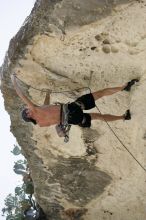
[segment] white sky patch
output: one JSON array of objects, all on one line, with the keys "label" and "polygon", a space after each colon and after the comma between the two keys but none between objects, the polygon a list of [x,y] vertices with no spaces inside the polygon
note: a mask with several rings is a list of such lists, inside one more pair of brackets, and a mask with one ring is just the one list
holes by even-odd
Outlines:
[{"label": "white sky patch", "polygon": [[[14,144],[16,144],[16,140],[10,131],[10,120],[9,116],[5,110],[4,107],[2,95],[0,92],[0,149],[0,185],[0,214],[4,204],[4,200],[6,196],[10,193],[14,193],[14,189],[17,185],[21,184],[22,177],[19,176],[14,173],[13,169],[14,161],[16,161],[21,158],[17,157],[19,156],[15,156],[10,152],[13,148]],[[24,1],[16,0],[0,0],[0,28],[1,32],[0,37],[0,66],[1,66],[4,60],[5,55],[8,49],[10,39],[17,33],[24,22],[26,18],[30,13],[33,6],[35,2],[35,0],[22,0]],[[5,217],[0,216],[0,220],[5,219]]]}]

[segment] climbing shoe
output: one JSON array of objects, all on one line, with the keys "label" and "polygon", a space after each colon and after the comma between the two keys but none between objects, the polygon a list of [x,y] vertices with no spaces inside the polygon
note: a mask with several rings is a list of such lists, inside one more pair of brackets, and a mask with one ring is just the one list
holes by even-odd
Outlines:
[{"label": "climbing shoe", "polygon": [[123,90],[128,91],[130,91],[132,86],[137,82],[139,82],[139,80],[138,79],[134,79],[130,81],[129,81]]},{"label": "climbing shoe", "polygon": [[131,118],[131,114],[129,108],[124,115],[124,120],[130,120]]}]

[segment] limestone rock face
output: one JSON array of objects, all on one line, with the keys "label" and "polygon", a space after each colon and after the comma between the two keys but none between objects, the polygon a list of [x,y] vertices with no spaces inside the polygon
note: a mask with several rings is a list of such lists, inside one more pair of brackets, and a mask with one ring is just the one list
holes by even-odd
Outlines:
[{"label": "limestone rock face", "polygon": [[[124,147],[125,146],[143,166],[146,167],[146,88],[146,0],[141,1],[91,0],[37,0],[30,15],[26,20],[20,30],[11,41],[4,63],[1,69],[1,77],[2,81],[1,88],[5,102],[5,107],[11,117],[11,130],[21,147],[30,167],[35,189],[35,195],[38,202],[45,212],[50,220],[80,219],[89,220],[145,220],[146,212],[146,173]],[[20,115],[24,105],[16,93],[9,77],[14,70],[17,74],[22,89],[31,100],[38,105],[42,105],[45,97],[45,90],[52,89],[51,102],[71,102],[79,96],[90,92],[89,88],[94,91],[109,87],[121,86],[133,78],[141,79],[129,92],[120,92],[108,97],[104,97],[96,102],[98,107],[103,114],[123,115],[127,109],[131,110],[133,120],[111,122],[110,125],[124,145],[120,143],[104,121],[93,121],[91,128],[82,129],[77,126],[72,126],[70,133],[70,141],[65,144],[63,138],[58,137],[53,126],[44,128],[23,122]],[[89,112],[99,112],[96,108]]]}]

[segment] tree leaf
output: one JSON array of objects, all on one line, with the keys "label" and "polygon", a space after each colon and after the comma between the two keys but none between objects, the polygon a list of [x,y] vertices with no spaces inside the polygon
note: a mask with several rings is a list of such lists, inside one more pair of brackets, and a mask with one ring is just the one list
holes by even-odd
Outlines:
[{"label": "tree leaf", "polygon": [[14,145],[14,147],[12,151],[10,152],[14,153],[12,154],[16,156],[21,154],[21,149],[16,145]]}]

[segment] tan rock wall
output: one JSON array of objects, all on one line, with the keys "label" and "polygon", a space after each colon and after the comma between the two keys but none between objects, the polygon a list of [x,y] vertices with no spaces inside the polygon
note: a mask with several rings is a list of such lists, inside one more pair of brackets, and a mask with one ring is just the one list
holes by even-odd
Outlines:
[{"label": "tan rock wall", "polygon": [[[98,100],[97,105],[102,113],[121,115],[130,107],[132,115],[132,121],[117,121],[109,124],[124,144],[142,165],[145,166],[146,128],[146,104],[145,100],[146,94],[146,65],[145,61],[146,55],[146,1],[123,1],[129,4],[116,4],[121,1],[90,1],[64,1],[47,1],[37,1],[37,2],[28,21],[12,41],[3,68],[2,91],[4,95],[6,109],[10,114],[12,123],[11,129],[29,162],[35,187],[35,194],[39,203],[47,214],[49,219],[63,219],[110,220],[145,220],[146,211],[145,207],[146,199],[146,174],[116,138],[108,127],[105,122],[93,121],[91,129],[83,129],[72,125],[69,143],[64,143],[63,139],[56,135],[54,127],[42,128],[26,124],[22,121],[19,113],[23,105],[16,95],[10,80],[10,72],[15,71],[18,77],[27,84],[19,83],[27,95],[37,104],[42,105],[46,93],[42,89],[52,89],[51,100],[52,104],[57,101],[65,102],[72,101],[79,96],[89,92],[88,86],[94,91],[109,87],[119,86],[134,78],[139,78],[140,82],[132,88],[131,93],[121,92]],[[85,88],[78,91],[73,90],[79,88]],[[91,112],[98,112],[96,108]]]}]

